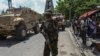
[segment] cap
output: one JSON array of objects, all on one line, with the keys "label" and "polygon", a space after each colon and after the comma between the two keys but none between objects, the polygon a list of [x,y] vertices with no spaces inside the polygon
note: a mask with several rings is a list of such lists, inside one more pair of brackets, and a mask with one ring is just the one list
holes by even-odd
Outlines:
[{"label": "cap", "polygon": [[52,14],[52,10],[48,9],[43,13],[46,14]]}]

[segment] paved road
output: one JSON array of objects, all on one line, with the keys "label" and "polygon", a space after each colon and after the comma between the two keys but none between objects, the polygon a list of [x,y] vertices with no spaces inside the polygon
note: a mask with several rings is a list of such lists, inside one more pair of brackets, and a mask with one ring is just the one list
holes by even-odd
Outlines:
[{"label": "paved road", "polygon": [[59,33],[59,45],[58,43],[59,47],[59,56],[81,56],[80,52],[79,51],[74,42],[75,42],[74,38],[71,33],[69,28],[67,28],[66,31],[62,32]]},{"label": "paved road", "polygon": [[[28,39],[24,41],[17,41],[14,39],[10,39],[2,41],[0,41],[0,56],[42,56],[43,55],[44,43],[45,40],[43,36],[39,33],[40,34],[34,35],[29,35]],[[61,31],[59,34],[59,45],[58,43],[59,47],[58,50],[59,48],[59,52],[58,56],[80,56],[78,50],[74,45],[75,45],[73,42],[72,38],[73,38],[71,35],[70,31],[67,27],[66,30],[67,31]]]}]

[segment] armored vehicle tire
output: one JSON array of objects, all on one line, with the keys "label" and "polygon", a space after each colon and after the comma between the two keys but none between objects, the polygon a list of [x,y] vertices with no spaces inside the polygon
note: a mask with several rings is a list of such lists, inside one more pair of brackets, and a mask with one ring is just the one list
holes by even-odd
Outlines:
[{"label": "armored vehicle tire", "polygon": [[16,39],[18,40],[22,40],[26,39],[27,33],[26,27],[23,25],[16,27],[15,34]]},{"label": "armored vehicle tire", "polygon": [[62,25],[62,31],[65,31],[65,27],[66,26]]},{"label": "armored vehicle tire", "polygon": [[0,35],[0,40],[6,40],[7,36]]},{"label": "armored vehicle tire", "polygon": [[37,34],[39,33],[39,26],[35,26],[37,27],[33,27],[34,33]]}]

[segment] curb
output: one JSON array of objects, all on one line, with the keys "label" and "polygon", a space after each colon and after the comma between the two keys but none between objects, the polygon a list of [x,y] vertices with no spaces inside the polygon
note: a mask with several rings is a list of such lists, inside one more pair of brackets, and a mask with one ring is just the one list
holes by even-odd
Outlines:
[{"label": "curb", "polygon": [[80,42],[77,38],[73,33],[73,31],[71,27],[70,30],[74,38],[80,47],[80,50],[83,56],[96,56],[90,51],[92,50],[84,50],[82,47]]},{"label": "curb", "polygon": [[[73,42],[74,40],[74,45],[77,47],[79,48],[79,52],[81,53],[81,56],[87,56],[87,55],[84,51],[82,47],[81,49],[81,45],[80,47],[81,44],[76,37],[72,32],[73,32],[72,29],[73,28],[68,29],[70,30],[70,34],[72,35],[71,39],[74,39]],[[74,37],[75,38],[73,38],[73,37]],[[75,42],[76,42],[76,43],[75,44]],[[76,46],[76,45],[77,45],[78,46]],[[89,56],[90,55],[88,55],[88,56]]]}]

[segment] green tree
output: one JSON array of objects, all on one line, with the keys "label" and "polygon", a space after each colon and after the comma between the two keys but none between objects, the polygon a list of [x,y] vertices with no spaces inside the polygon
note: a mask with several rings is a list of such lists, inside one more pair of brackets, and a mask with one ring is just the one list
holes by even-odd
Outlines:
[{"label": "green tree", "polygon": [[69,8],[71,8],[71,18],[78,16],[79,16],[84,13],[90,10],[91,10],[95,9],[99,4],[100,6],[100,0],[58,0],[57,3],[56,10],[61,13],[67,16],[65,17],[68,18],[69,18]]},{"label": "green tree", "polygon": [[57,5],[55,9],[58,11],[56,12],[62,13],[64,15],[69,15],[65,13],[68,11],[67,8],[69,4],[66,4],[67,0],[58,0],[57,3]]}]

